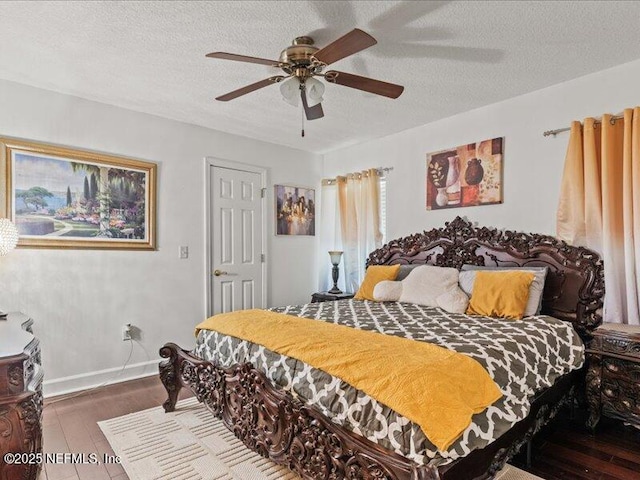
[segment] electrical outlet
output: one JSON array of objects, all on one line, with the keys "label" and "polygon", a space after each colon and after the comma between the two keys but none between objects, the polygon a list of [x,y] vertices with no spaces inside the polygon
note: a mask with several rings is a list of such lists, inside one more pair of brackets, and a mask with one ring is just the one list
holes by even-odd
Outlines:
[{"label": "electrical outlet", "polygon": [[132,328],[131,324],[125,324],[122,328],[122,339],[123,341],[127,341],[132,340],[131,330]]},{"label": "electrical outlet", "polygon": [[189,255],[189,251],[188,246],[180,246],[179,249],[179,258],[182,259],[187,259]]}]

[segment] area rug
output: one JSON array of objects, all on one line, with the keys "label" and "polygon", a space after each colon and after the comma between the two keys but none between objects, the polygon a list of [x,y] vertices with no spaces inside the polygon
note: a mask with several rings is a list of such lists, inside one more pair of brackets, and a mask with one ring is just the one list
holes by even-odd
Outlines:
[{"label": "area rug", "polygon": [[[194,397],[179,402],[175,412],[165,414],[162,406],[104,421],[98,423],[115,453],[120,456],[122,466],[131,480],[298,480],[297,475],[247,449],[220,421],[215,419]],[[540,478],[508,465],[495,478],[502,480],[541,480]]]}]

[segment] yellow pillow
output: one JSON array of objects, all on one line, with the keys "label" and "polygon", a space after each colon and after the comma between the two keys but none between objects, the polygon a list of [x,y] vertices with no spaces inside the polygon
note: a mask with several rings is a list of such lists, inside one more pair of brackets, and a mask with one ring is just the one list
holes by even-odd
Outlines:
[{"label": "yellow pillow", "polygon": [[369,266],[366,271],[365,277],[359,289],[354,298],[360,300],[374,300],[373,291],[377,283],[386,280],[395,280],[398,274],[401,265],[393,265],[389,266],[383,265],[381,266]]},{"label": "yellow pillow", "polygon": [[466,313],[468,314],[513,319],[522,319],[526,307],[529,295],[529,288],[535,277],[534,273],[522,271],[477,271],[469,304]]}]

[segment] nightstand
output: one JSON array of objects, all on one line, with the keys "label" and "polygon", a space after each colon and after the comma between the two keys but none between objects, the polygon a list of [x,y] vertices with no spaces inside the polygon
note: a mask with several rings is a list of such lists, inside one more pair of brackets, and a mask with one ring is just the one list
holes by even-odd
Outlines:
[{"label": "nightstand", "polygon": [[335,294],[327,292],[317,292],[312,295],[311,303],[316,303],[323,302],[340,300],[353,298],[355,293],[345,293]]},{"label": "nightstand", "polygon": [[622,420],[627,423],[640,427],[640,327],[627,325],[607,324],[595,330],[593,339],[589,343],[587,349],[587,397],[590,415],[586,425],[593,431],[602,415]]},{"label": "nightstand", "polygon": [[42,463],[33,461],[42,453],[42,389],[43,373],[39,341],[32,333],[33,320],[21,313],[9,313],[6,320],[0,320],[0,455],[9,452],[20,456],[22,462],[7,463],[4,458],[0,458],[0,479],[7,480],[36,480],[40,474]]}]

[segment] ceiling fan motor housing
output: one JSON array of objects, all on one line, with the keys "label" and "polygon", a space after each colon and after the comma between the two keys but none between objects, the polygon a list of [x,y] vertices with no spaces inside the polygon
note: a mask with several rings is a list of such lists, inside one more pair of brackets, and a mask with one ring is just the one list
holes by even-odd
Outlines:
[{"label": "ceiling fan motor housing", "polygon": [[312,57],[319,49],[314,46],[314,42],[311,37],[304,36],[293,39],[293,44],[281,52],[279,60],[282,64],[288,64],[282,66],[282,70],[288,74],[293,75],[303,80],[313,75],[320,73],[322,66],[312,61]]}]

